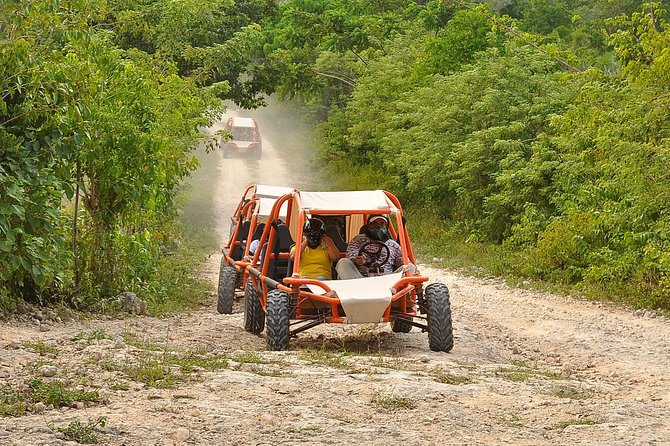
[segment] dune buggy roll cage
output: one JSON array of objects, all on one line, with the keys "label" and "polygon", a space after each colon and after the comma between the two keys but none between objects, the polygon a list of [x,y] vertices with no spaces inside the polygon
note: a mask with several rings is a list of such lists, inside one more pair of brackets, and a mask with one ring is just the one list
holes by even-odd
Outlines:
[{"label": "dune buggy roll cage", "polygon": [[[401,248],[403,264],[403,274],[390,285],[391,299],[379,322],[387,322],[397,319],[426,331],[428,330],[423,301],[423,285],[429,278],[410,271],[409,265],[416,263],[399,200],[388,191],[322,192],[303,192],[295,190],[276,199],[259,242],[260,247],[251,257],[246,249],[244,258],[233,262],[237,268],[246,272],[253,281],[256,289],[262,290],[258,295],[263,309],[267,311],[267,295],[273,288],[289,293],[291,301],[291,313],[289,319],[294,320],[289,334],[293,335],[322,323],[348,323],[340,298],[332,295],[333,288],[322,281],[300,277],[298,270],[300,264],[302,231],[306,218],[322,216],[345,216],[347,223],[347,243],[358,233],[358,226],[364,224],[371,215],[385,214],[390,220],[389,229],[392,238],[398,242]],[[289,261],[289,250],[280,250],[278,237],[280,225],[288,227],[296,245],[294,259]],[[323,295],[313,291],[314,287],[323,290]],[[279,212],[286,208],[285,221]],[[278,264],[282,264],[279,275],[275,274]],[[242,215],[247,208],[248,204],[240,210]],[[346,252],[340,252],[342,258]]]},{"label": "dune buggy roll cage", "polygon": [[229,238],[223,249],[223,255],[226,263],[230,266],[234,266],[236,261],[241,258],[249,256],[250,243],[253,230],[258,227],[259,219],[269,217],[273,209],[274,203],[277,197],[284,195],[294,190],[293,188],[278,186],[272,186],[257,184],[252,184],[246,188],[231,218],[231,226],[232,230]]}]

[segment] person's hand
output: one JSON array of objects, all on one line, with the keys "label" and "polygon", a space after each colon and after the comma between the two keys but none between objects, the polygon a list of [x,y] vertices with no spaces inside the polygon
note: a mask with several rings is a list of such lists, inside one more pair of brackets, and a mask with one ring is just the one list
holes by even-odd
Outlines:
[{"label": "person's hand", "polygon": [[353,258],[352,261],[356,266],[361,266],[365,264],[366,260],[365,256],[361,255],[360,255]]}]

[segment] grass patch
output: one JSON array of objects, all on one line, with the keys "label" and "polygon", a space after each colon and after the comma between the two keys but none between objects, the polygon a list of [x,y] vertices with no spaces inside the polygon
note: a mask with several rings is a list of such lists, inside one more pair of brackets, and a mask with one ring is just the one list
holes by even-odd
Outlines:
[{"label": "grass patch", "polygon": [[188,379],[188,375],[199,370],[212,371],[225,369],[229,367],[229,361],[227,355],[211,355],[195,351],[188,350],[183,352],[175,351],[165,351],[159,355],[151,351],[141,353],[136,362],[120,364],[109,362],[104,363],[103,367],[108,370],[120,371],[133,381],[140,382],[155,388],[174,388],[178,382],[182,382]]},{"label": "grass patch", "polygon": [[301,352],[300,359],[314,363],[324,365],[330,367],[344,369],[350,367],[350,364],[342,357],[347,355],[345,354],[340,354],[325,350],[308,350]]},{"label": "grass patch", "polygon": [[561,398],[565,398],[579,400],[588,399],[593,397],[593,392],[579,389],[569,386],[556,386],[549,391],[548,394]]},{"label": "grass patch", "polygon": [[378,393],[373,396],[372,402],[375,406],[389,410],[415,409],[416,403],[413,399],[393,394],[382,393]]},{"label": "grass patch", "polygon": [[234,356],[232,360],[239,363],[254,364],[265,364],[266,362],[261,356],[254,352],[244,352],[246,353],[241,353]]},{"label": "grass patch", "polygon": [[501,419],[501,423],[506,426],[517,428],[522,428],[526,427],[526,426],[522,419],[519,415],[515,414],[510,414],[510,415],[506,417]]},{"label": "grass patch", "polygon": [[193,351],[187,351],[183,353],[174,355],[169,360],[171,363],[180,367],[182,372],[190,373],[200,369],[208,371],[212,371],[226,369],[229,367],[228,357],[224,354],[216,355],[203,355]]},{"label": "grass patch", "polygon": [[57,427],[54,429],[51,425],[50,428],[64,434],[67,440],[83,444],[93,444],[98,443],[98,435],[97,437],[98,428],[101,428],[105,426],[107,421],[106,417],[102,416],[95,420],[90,419],[86,422],[82,422],[78,420],[69,423],[67,427]]},{"label": "grass patch", "polygon": [[180,410],[177,408],[168,404],[165,404],[160,406],[155,406],[151,409],[155,412],[164,413],[179,414]]},{"label": "grass patch", "polygon": [[[147,302],[147,311],[152,316],[158,316],[200,308],[214,290],[211,283],[199,274],[216,245],[211,235],[202,230],[202,225],[174,221],[166,223],[161,234],[161,246],[157,248],[154,254],[154,264],[150,273],[151,280],[142,283],[138,283],[133,291],[143,300]],[[208,204],[203,206],[212,207]]]},{"label": "grass patch", "polygon": [[254,366],[250,368],[250,372],[261,376],[272,377],[281,377],[286,376],[288,375],[279,370],[271,370],[265,369],[258,367]]},{"label": "grass patch", "polygon": [[39,402],[56,407],[60,407],[71,406],[75,401],[80,402],[97,402],[100,400],[98,391],[78,391],[69,389],[65,384],[60,381],[56,380],[49,382],[44,382],[39,379],[32,379],[27,381],[25,386],[17,389],[9,385],[4,385],[0,390],[0,415],[4,415],[19,416],[35,410],[35,404]]},{"label": "grass patch", "polygon": [[125,364],[120,367],[121,371],[134,381],[144,383],[151,387],[160,388],[171,388],[175,386],[178,378],[170,363],[163,358],[159,357],[154,357],[150,355],[143,355],[136,364]]},{"label": "grass patch", "polygon": [[534,376],[534,373],[528,370],[524,369],[520,369],[500,368],[496,373],[497,376],[501,376],[505,379],[509,381],[518,382],[524,382]]},{"label": "grass patch", "polygon": [[46,343],[42,341],[36,342],[28,342],[23,344],[24,348],[33,350],[41,356],[44,356],[49,354],[54,355],[58,355],[59,351],[56,347],[50,344]]},{"label": "grass patch", "polygon": [[568,378],[563,374],[558,372],[554,372],[549,370],[545,370],[540,372],[541,375],[549,379],[556,380],[564,380]]},{"label": "grass patch", "polygon": [[153,341],[149,340],[134,333],[130,332],[123,332],[123,340],[126,344],[143,350],[156,351],[162,351],[166,350],[166,346]]},{"label": "grass patch", "polygon": [[96,329],[89,332],[82,331],[78,333],[71,339],[72,341],[85,340],[90,343],[95,340],[109,339],[110,341],[114,337],[104,329]]},{"label": "grass patch", "polygon": [[379,355],[371,364],[376,367],[389,369],[401,371],[407,371],[412,369],[405,361],[400,358],[395,357],[390,359]]},{"label": "grass patch", "polygon": [[452,374],[439,369],[438,370],[434,370],[430,373],[433,377],[434,381],[445,384],[456,385],[469,384],[473,381],[468,377],[461,376]]},{"label": "grass patch", "polygon": [[574,425],[595,425],[599,423],[597,421],[587,417],[580,417],[578,416],[573,419],[558,423],[552,427],[555,429],[564,429],[569,426]]}]

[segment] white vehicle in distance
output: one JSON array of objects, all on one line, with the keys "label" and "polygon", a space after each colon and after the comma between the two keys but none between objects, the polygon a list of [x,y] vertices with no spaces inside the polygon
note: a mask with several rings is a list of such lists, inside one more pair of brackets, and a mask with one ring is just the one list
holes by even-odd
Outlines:
[{"label": "white vehicle in distance", "polygon": [[233,155],[242,155],[246,154],[254,156],[257,160],[261,158],[262,150],[262,142],[257,123],[253,118],[241,117],[230,117],[227,122],[224,129],[228,134],[232,135],[231,139],[222,138],[220,141],[220,146],[223,152],[224,159]]}]

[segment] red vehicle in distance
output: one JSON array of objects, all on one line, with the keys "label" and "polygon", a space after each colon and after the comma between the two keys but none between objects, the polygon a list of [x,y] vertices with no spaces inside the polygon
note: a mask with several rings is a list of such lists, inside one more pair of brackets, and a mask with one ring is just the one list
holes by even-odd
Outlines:
[{"label": "red vehicle in distance", "polygon": [[222,150],[224,158],[230,157],[234,155],[251,155],[257,159],[260,159],[262,154],[262,139],[256,122],[253,118],[241,117],[230,117],[225,125],[224,130],[229,138],[223,136],[219,142],[219,146]]}]

